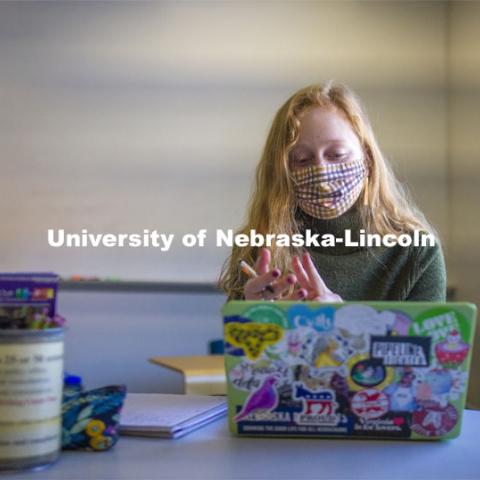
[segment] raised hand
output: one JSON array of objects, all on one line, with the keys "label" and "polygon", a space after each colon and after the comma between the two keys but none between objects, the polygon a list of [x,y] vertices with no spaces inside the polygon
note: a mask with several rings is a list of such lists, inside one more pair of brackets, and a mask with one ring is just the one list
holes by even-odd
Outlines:
[{"label": "raised hand", "polygon": [[247,281],[244,288],[244,295],[246,300],[303,300],[308,293],[304,288],[294,289],[297,282],[297,276],[291,273],[281,275],[281,271],[277,268],[270,269],[271,257],[271,251],[263,247],[254,267],[257,276]]},{"label": "raised hand", "polygon": [[343,301],[340,296],[329,289],[318,272],[311,258],[310,254],[307,252],[303,254],[301,260],[296,254],[293,258],[293,269],[297,277],[300,286],[307,291],[307,295],[305,296],[305,300],[309,300],[323,302],[330,302],[334,303]]}]

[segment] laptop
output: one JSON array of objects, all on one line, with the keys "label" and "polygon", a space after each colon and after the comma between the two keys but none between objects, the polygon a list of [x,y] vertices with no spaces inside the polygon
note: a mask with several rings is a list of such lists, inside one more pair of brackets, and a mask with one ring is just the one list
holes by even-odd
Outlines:
[{"label": "laptop", "polygon": [[392,302],[350,302],[331,304],[308,302],[229,301],[223,308],[226,372],[230,430],[234,435],[285,437],[332,437],[424,440],[449,439],[459,436],[466,397],[476,318],[476,305],[465,303]]}]

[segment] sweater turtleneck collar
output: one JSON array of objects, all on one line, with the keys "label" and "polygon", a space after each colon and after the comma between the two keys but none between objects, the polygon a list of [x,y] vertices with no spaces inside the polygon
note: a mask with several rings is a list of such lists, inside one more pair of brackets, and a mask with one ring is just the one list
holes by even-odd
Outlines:
[{"label": "sweater turtleneck collar", "polygon": [[[357,241],[359,237],[359,231],[363,228],[360,207],[358,202],[346,212],[338,217],[326,220],[313,217],[299,209],[296,216],[299,224],[300,233],[304,234],[307,229],[310,229],[312,234],[330,234],[337,238],[345,238],[345,230],[349,229],[351,233],[350,237],[352,241]],[[317,247],[313,246],[308,249],[316,252],[329,255],[343,255],[360,251],[366,249],[366,247],[354,246],[346,246],[337,242],[335,246],[327,247]]]}]

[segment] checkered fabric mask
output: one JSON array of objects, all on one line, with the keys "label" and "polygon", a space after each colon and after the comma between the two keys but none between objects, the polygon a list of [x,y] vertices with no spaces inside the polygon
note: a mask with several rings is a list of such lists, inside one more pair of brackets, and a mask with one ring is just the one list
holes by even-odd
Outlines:
[{"label": "checkered fabric mask", "polygon": [[295,183],[295,194],[300,208],[308,214],[318,219],[330,219],[338,217],[347,211],[357,200],[362,190],[367,173],[367,169],[362,161],[350,161],[346,162],[324,165],[315,165],[301,168],[292,171],[292,176]]}]

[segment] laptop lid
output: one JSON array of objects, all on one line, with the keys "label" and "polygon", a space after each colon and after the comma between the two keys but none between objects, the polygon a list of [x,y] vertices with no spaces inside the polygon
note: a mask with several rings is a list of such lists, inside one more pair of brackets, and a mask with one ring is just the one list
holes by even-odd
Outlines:
[{"label": "laptop lid", "polygon": [[334,304],[310,302],[230,301],[223,308],[229,420],[231,432],[238,435],[356,437],[406,439],[436,439],[453,438],[460,433],[462,415],[465,403],[476,316],[476,306],[466,303],[392,302],[349,302]]}]

